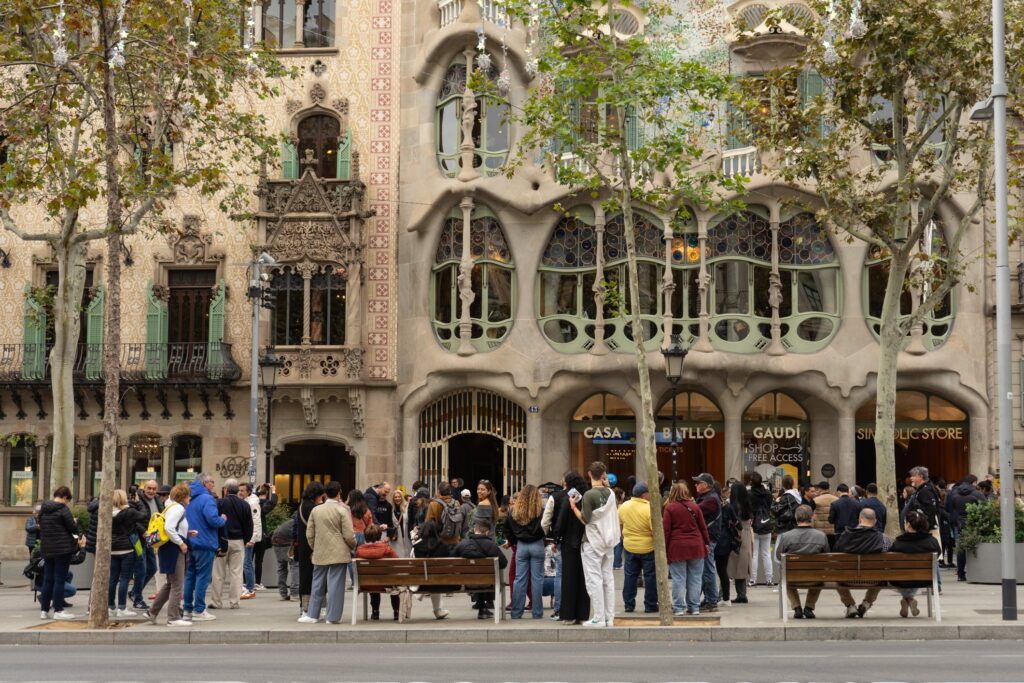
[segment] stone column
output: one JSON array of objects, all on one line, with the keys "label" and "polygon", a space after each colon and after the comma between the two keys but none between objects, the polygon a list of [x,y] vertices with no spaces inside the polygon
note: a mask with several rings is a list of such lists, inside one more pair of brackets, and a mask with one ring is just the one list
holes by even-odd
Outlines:
[{"label": "stone column", "polygon": [[51,487],[49,481],[53,455],[51,448],[53,440],[53,436],[45,436],[39,438],[36,443],[36,451],[37,489],[33,492],[36,499],[46,500],[51,497]]},{"label": "stone column", "polygon": [[126,490],[131,484],[132,475],[130,471],[128,453],[130,446],[130,440],[126,439],[118,439],[117,456],[117,461],[115,465],[115,472],[120,472],[120,486],[117,482],[117,476],[115,473],[114,482],[115,488],[122,488]]},{"label": "stone column", "polygon": [[474,203],[472,195],[467,195],[459,202],[462,213],[462,253],[460,257],[459,272],[457,279],[461,309],[459,328],[459,343],[457,351],[459,355],[466,356],[474,354],[475,350],[471,342],[472,328],[470,309],[475,297],[472,287],[472,277],[473,261],[471,247],[471,229]]},{"label": "stone column", "polygon": [[303,277],[303,311],[302,334],[302,344],[308,346],[311,342],[310,330],[311,326],[311,278],[316,269],[316,265],[307,260],[296,266],[296,271]]},{"label": "stone column", "polygon": [[172,455],[172,439],[161,439],[160,444],[162,450],[161,479],[160,484],[176,485],[175,479]]},{"label": "stone column", "polygon": [[698,337],[691,350],[702,352],[712,352],[713,348],[709,338],[709,286],[712,278],[708,271],[706,254],[708,238],[707,218],[698,217],[699,271],[698,277],[699,323]]},{"label": "stone column", "polygon": [[346,326],[344,344],[350,346],[362,346],[363,342],[362,333],[363,306],[362,301],[362,279],[361,272],[362,262],[354,261],[348,265],[346,272]]},{"label": "stone column", "polygon": [[670,219],[666,216],[660,216],[664,226],[663,238],[665,243],[665,264],[663,276],[663,292],[664,296],[663,311],[663,337],[662,348],[668,348],[672,341],[673,329],[673,314],[672,309],[673,297],[676,286],[673,276],[672,263],[672,258],[674,235]]},{"label": "stone column", "polygon": [[[462,99],[462,119],[461,123],[462,139],[460,147],[461,159],[461,167],[458,179],[464,182],[470,181],[479,177],[479,173],[475,170],[473,163],[474,157],[474,150],[473,131],[477,108],[477,104],[475,100],[475,94],[470,87],[469,78],[473,71],[474,57],[474,49],[471,45],[463,51],[466,65],[467,80]],[[481,135],[486,133],[482,130]]]},{"label": "stone column", "polygon": [[[837,461],[836,466],[839,482],[851,483],[856,481],[856,430],[855,407],[845,403],[838,415],[836,435],[836,445]],[[820,473],[820,467],[825,461],[812,463],[818,468],[816,473],[812,468],[812,481],[816,481],[816,475]]]},{"label": "stone column", "polygon": [[769,278],[769,303],[771,307],[771,340],[766,350],[766,354],[775,356],[784,355],[786,352],[781,340],[781,331],[780,308],[783,298],[781,278],[779,268],[779,240],[780,218],[780,206],[778,201],[772,201],[770,207],[771,253],[771,270]]},{"label": "stone column", "polygon": [[526,482],[543,482],[542,469],[544,449],[542,441],[543,437],[543,425],[541,414],[528,412],[526,416],[526,436],[527,442],[525,470],[526,469]]},{"label": "stone column", "polygon": [[308,2],[312,2],[312,0],[296,0],[295,31],[295,48],[304,48],[304,5]]},{"label": "stone column", "polygon": [[725,435],[724,475],[727,479],[731,477],[742,479],[743,469],[742,444],[742,410],[730,401],[730,404],[722,406]]},{"label": "stone column", "polygon": [[75,437],[75,456],[79,465],[78,485],[72,493],[76,501],[87,501],[91,496],[91,472],[88,471],[87,464],[87,459],[88,439],[81,437]]},{"label": "stone column", "polygon": [[[604,304],[606,297],[606,290],[604,284],[604,236],[606,224],[606,218],[603,207],[599,202],[594,206],[595,216],[596,254],[596,266],[595,279],[592,289],[595,305],[595,337],[594,344],[590,351],[591,354],[600,356],[609,353],[609,349],[605,341],[605,327]],[[587,296],[586,291],[582,295]]]}]

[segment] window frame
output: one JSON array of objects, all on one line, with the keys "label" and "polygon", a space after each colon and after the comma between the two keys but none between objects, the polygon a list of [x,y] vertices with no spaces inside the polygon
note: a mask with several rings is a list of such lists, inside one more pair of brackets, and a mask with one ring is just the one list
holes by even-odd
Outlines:
[{"label": "window frame", "polygon": [[[476,114],[473,133],[479,137],[474,142],[474,170],[488,177],[498,175],[507,161],[512,147],[512,123],[508,118],[507,112],[510,107],[509,99],[475,94]],[[462,101],[466,86],[465,82],[442,97],[443,88],[450,80],[449,75],[460,67],[467,73],[464,55],[459,55],[449,63],[442,78],[442,82],[436,96],[434,118],[434,149],[440,171],[447,177],[457,177],[461,171],[463,133],[462,126]],[[454,107],[455,130],[454,147],[452,151],[442,150],[443,128],[443,112],[450,104]],[[504,130],[504,149],[490,149],[488,131],[492,114],[492,106],[503,118],[500,130]],[[498,78],[493,69],[487,76],[493,82]],[[501,160],[497,167],[488,166],[491,160]]]}]

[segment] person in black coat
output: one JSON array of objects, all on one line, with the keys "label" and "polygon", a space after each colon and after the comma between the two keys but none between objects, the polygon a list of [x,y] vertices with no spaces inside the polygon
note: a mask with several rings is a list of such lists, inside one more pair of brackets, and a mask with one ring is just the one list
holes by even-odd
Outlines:
[{"label": "person in black coat", "polygon": [[938,529],[939,493],[929,478],[929,470],[921,465],[910,469],[910,478],[915,490],[908,500],[908,510],[920,510],[929,522],[929,530]]},{"label": "person in black coat", "polygon": [[[928,528],[928,521],[924,514],[917,510],[912,510],[907,513],[905,524],[905,533],[899,536],[894,541],[890,551],[904,553],[941,553],[938,541],[932,536]],[[901,596],[900,616],[904,618],[908,617],[908,613],[916,617],[920,612],[915,597],[920,588],[930,587],[931,582],[913,581],[891,582]]]},{"label": "person in black coat", "polygon": [[858,524],[859,513],[862,507],[861,503],[853,497],[847,484],[839,484],[836,489],[838,498],[829,506],[829,521],[833,526],[834,532],[837,538],[847,530],[855,528]]},{"label": "person in black coat", "polygon": [[[509,562],[491,536],[491,526],[487,520],[477,520],[474,525],[473,530],[467,538],[463,540],[457,545],[452,553],[454,557],[467,558],[480,558],[495,557],[499,559],[499,566],[501,570],[505,570]],[[493,591],[476,593],[472,595],[474,602],[473,606],[478,610],[478,619],[486,619],[494,616],[493,612],[495,595]]]},{"label": "person in black coat", "polygon": [[130,506],[126,493],[122,488],[114,491],[112,500],[113,506],[111,526],[111,547],[110,570],[108,586],[108,608],[112,613],[117,610],[112,616],[125,617],[137,616],[135,612],[127,609],[128,582],[134,574],[137,557],[136,543],[142,544],[138,534],[138,527],[146,514]]},{"label": "person in black coat", "polygon": [[299,587],[300,609],[304,614],[308,607],[309,598],[312,592],[312,578],[313,574],[312,549],[308,541],[306,533],[308,520],[313,508],[325,499],[324,485],[318,481],[311,481],[305,488],[300,503],[293,516],[295,522],[293,529],[295,548],[295,559],[299,568]]},{"label": "person in black coat", "polygon": [[586,589],[581,554],[581,548],[585,527],[574,514],[571,508],[567,492],[575,489],[581,496],[590,486],[578,472],[570,471],[564,475],[565,489],[552,494],[555,501],[553,509],[551,535],[560,546],[562,555],[561,599],[559,616],[562,623],[571,624],[580,624],[590,618],[590,599]]},{"label": "person in black coat", "polygon": [[72,619],[76,616],[67,612],[64,596],[64,581],[68,574],[72,557],[81,545],[78,535],[77,525],[68,505],[71,499],[71,493],[68,487],[62,486],[56,489],[52,500],[42,503],[39,515],[40,554],[44,561],[44,573],[39,598],[42,619],[49,619],[51,606],[53,610],[52,617],[56,619]]},{"label": "person in black coat", "polygon": [[[858,526],[847,530],[837,538],[834,552],[856,554],[872,554],[888,552],[891,543],[888,538],[876,528],[877,519],[873,510],[866,508],[860,511]],[[862,618],[871,607],[882,589],[874,583],[869,583],[864,598],[860,605],[856,605],[849,588],[838,588],[837,592],[846,608],[846,618]],[[859,585],[851,582],[847,586]]]}]

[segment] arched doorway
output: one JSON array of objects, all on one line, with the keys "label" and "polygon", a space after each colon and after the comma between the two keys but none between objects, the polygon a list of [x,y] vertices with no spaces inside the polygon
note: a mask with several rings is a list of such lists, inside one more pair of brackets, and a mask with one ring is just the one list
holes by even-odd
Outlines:
[{"label": "arched doorway", "polygon": [[753,401],[744,413],[742,427],[742,441],[744,474],[754,471],[760,472],[764,480],[770,482],[773,490],[780,488],[782,478],[787,475],[792,476],[796,482],[806,481],[809,475],[810,463],[810,425],[806,411],[795,399],[782,392],[770,392]]},{"label": "arched doorway", "polygon": [[[725,470],[724,462],[725,446],[724,419],[720,409],[711,399],[697,392],[681,391],[676,395],[676,425],[677,473],[679,478],[684,480],[703,472],[711,473],[719,482],[724,482]],[[670,477],[672,469],[672,400],[670,396],[658,410],[656,437],[659,471]]]},{"label": "arched doorway", "polygon": [[355,458],[342,443],[324,440],[307,440],[286,444],[283,452],[274,458],[274,481],[280,501],[292,505],[299,501],[303,490],[312,481],[328,482],[333,480],[341,483],[344,493],[356,487],[355,466]]},{"label": "arched doorway", "polygon": [[609,393],[597,393],[582,402],[575,412],[571,426],[571,448],[573,469],[584,474],[590,462],[601,461],[606,465],[609,473],[615,474],[624,487],[630,476],[636,476],[636,425],[634,410],[620,397]]},{"label": "arched doorway", "polygon": [[499,494],[506,495],[518,491],[526,482],[526,412],[514,402],[490,391],[475,389],[465,389],[443,396],[425,407],[419,415],[419,478],[428,484],[432,492],[438,482],[460,476],[468,482],[474,482],[475,472],[500,472],[500,482],[489,476],[477,477],[491,480]]},{"label": "arched doorway", "polygon": [[[928,468],[931,478],[954,482],[967,475],[970,469],[969,422],[966,412],[941,397],[918,391],[907,390],[896,393],[895,458],[897,483],[902,481],[911,467],[920,465]],[[859,485],[877,481],[876,458],[874,439],[876,400],[871,399],[860,407],[856,414],[856,477]]]}]

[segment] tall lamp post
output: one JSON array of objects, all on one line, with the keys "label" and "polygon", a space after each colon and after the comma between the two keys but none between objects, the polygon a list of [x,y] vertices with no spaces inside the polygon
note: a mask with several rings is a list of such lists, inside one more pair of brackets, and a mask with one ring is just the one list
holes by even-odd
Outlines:
[{"label": "tall lamp post", "polygon": [[249,274],[249,285],[247,293],[252,305],[251,320],[250,388],[250,445],[248,478],[251,485],[255,487],[258,443],[258,390],[259,368],[259,316],[261,307],[268,307],[263,284],[270,279],[262,269],[275,266],[278,262],[266,252],[262,252],[250,263]]},{"label": "tall lamp post", "polygon": [[272,402],[279,370],[284,365],[284,361],[275,354],[273,346],[268,346],[259,361],[260,382],[266,395],[266,440],[265,444],[266,472],[269,481],[271,469],[271,435],[272,413]]},{"label": "tall lamp post", "polygon": [[673,335],[671,345],[662,349],[662,353],[664,357],[666,377],[672,386],[672,423],[671,446],[671,470],[672,483],[677,482],[677,413],[676,407],[677,391],[677,385],[681,377],[683,365],[688,352],[679,342],[678,335]]}]

